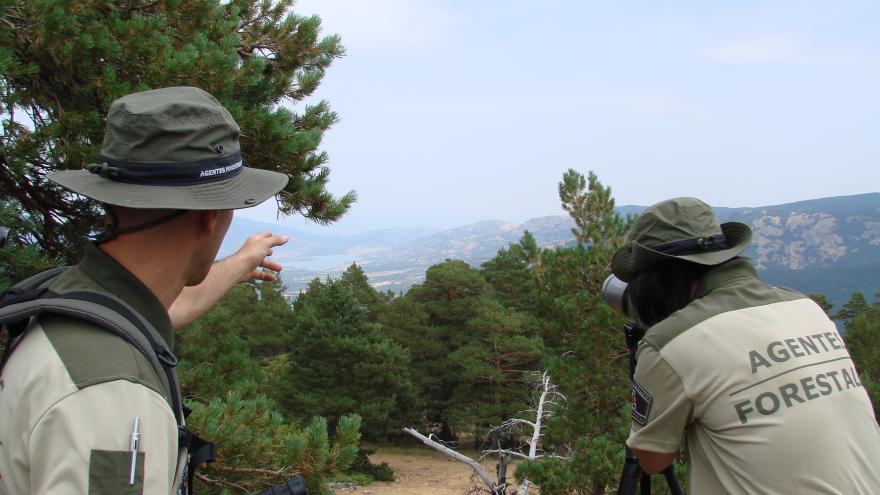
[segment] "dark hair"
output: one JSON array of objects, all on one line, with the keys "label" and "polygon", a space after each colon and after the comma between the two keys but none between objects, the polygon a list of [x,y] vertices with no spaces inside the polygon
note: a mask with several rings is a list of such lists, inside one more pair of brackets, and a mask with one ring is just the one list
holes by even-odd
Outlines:
[{"label": "dark hair", "polygon": [[693,299],[692,292],[693,283],[700,280],[704,273],[712,267],[673,259],[647,268],[637,273],[627,288],[627,295],[630,305],[636,312],[640,321],[647,326],[652,326],[666,318],[674,312],[683,308]]}]

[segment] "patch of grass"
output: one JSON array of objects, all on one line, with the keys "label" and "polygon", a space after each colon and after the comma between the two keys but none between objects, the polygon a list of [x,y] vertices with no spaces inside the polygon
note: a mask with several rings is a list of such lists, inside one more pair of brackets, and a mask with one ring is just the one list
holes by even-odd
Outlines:
[{"label": "patch of grass", "polygon": [[333,480],[335,482],[339,482],[350,483],[359,486],[365,486],[375,481],[375,479],[370,475],[365,473],[357,472],[351,472],[339,475],[334,477]]},{"label": "patch of grass", "polygon": [[385,462],[378,464],[374,464],[370,461],[368,456],[375,453],[375,449],[367,449],[362,447],[350,468],[349,474],[354,475],[363,475],[371,477],[371,481],[375,480],[387,482],[394,482],[394,470]]}]

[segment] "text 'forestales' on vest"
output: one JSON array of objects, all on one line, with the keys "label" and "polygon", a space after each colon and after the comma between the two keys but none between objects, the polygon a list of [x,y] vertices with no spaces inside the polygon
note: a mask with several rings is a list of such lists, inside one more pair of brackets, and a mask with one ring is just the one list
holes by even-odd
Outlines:
[{"label": "text 'forestales' on vest", "polygon": [[[767,416],[777,413],[783,406],[790,408],[797,404],[802,404],[808,401],[822,398],[837,392],[841,392],[863,386],[854,367],[850,366],[846,368],[836,369],[804,377],[798,380],[780,385],[777,390],[763,392],[752,398],[736,403],[734,407],[742,424],[747,424],[751,415],[755,413]],[[826,363],[850,359],[845,357],[826,362]],[[735,395],[742,391],[737,391],[730,395]]]}]

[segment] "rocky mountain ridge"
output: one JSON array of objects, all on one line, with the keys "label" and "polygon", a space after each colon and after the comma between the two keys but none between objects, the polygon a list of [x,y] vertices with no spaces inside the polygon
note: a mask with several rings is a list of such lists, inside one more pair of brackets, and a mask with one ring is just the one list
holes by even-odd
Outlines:
[{"label": "rocky mountain ridge", "polygon": [[[535,218],[521,224],[509,224],[493,219],[438,232],[415,228],[392,229],[342,237],[308,235],[277,225],[263,224],[236,218],[221,252],[230,252],[251,232],[268,229],[290,235],[293,241],[276,251],[276,259],[285,266],[284,281],[294,293],[304,287],[314,277],[335,277],[354,261],[362,266],[375,287],[399,292],[422,280],[427,268],[446,259],[461,259],[476,267],[494,256],[498,250],[520,239],[525,231],[531,232],[542,247],[574,245],[571,219],[561,215]],[[805,292],[831,292],[830,297],[839,303],[847,291],[858,290],[872,294],[880,289],[880,192],[859,195],[817,199],[764,207],[716,208],[720,221],[742,221],[754,229],[753,245],[745,252],[768,277],[783,280],[788,285]],[[638,213],[645,207],[632,205],[619,208],[622,213]]]}]

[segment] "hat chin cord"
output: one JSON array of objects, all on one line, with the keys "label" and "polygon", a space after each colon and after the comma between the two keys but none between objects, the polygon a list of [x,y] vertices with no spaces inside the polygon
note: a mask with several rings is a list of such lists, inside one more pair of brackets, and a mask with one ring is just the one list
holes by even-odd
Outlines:
[{"label": "hat chin cord", "polygon": [[118,218],[115,212],[112,208],[106,208],[110,218],[110,224],[105,225],[103,231],[94,240],[99,244],[107,242],[121,235],[145,230],[171,221],[187,213],[189,210],[177,210],[153,220],[137,225],[121,228],[118,227]]}]

